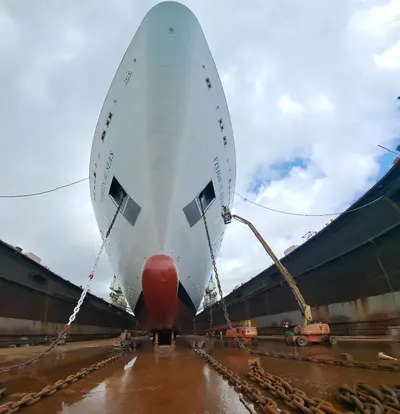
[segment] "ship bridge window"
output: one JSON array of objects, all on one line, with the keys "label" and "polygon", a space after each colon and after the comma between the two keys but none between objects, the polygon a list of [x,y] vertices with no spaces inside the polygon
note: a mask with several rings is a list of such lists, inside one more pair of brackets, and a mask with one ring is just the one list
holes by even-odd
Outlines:
[{"label": "ship bridge window", "polygon": [[110,187],[109,194],[112,199],[118,207],[124,197],[127,197],[126,201],[123,204],[121,208],[121,213],[128,222],[133,226],[134,226],[136,222],[141,211],[141,207],[130,197],[115,177],[113,177]]},{"label": "ship bridge window", "polygon": [[204,211],[206,211],[211,204],[216,198],[213,184],[212,179],[206,186],[199,194],[199,195],[195,198],[182,209],[190,226],[193,227],[201,218],[201,211],[199,201],[201,201]]}]

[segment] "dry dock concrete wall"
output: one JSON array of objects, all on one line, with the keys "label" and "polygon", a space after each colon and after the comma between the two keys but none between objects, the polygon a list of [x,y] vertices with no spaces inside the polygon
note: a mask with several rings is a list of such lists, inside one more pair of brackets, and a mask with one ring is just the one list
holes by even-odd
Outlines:
[{"label": "dry dock concrete wall", "polygon": [[[330,323],[332,332],[337,335],[346,335],[350,336],[355,335],[390,335],[393,327],[400,325],[400,292],[396,292],[360,299],[350,302],[338,303],[312,308],[313,317],[315,321],[324,321]],[[282,333],[282,326],[286,321],[291,325],[295,325],[304,323],[304,319],[300,311],[292,311],[273,315],[266,315],[254,318],[254,324],[259,327],[260,333],[265,334],[275,334]]]},{"label": "dry dock concrete wall", "polygon": [[[45,322],[38,320],[19,319],[0,317],[0,336],[29,336],[56,335],[63,329],[65,324],[52,322]],[[117,335],[121,333],[122,328],[89,325],[73,324],[69,332],[70,335],[80,335],[78,336],[91,335],[95,336],[102,335],[110,335],[114,334]]]},{"label": "dry dock concrete wall", "polygon": [[[75,306],[82,292],[81,288],[69,282],[22,254],[12,246],[0,241],[0,336],[33,335],[46,335],[58,333],[67,321]],[[135,317],[91,294],[88,294],[69,334],[86,335],[113,334],[125,329],[136,330],[136,321]]]}]

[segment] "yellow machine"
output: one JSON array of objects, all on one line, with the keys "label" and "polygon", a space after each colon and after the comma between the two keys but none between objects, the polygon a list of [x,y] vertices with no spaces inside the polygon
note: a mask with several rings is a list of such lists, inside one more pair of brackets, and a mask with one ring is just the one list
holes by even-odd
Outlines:
[{"label": "yellow machine", "polygon": [[223,207],[222,216],[224,220],[225,224],[229,224],[233,218],[234,219],[248,226],[252,231],[264,248],[274,262],[276,266],[290,287],[298,304],[304,318],[304,325],[297,325],[292,332],[285,333],[285,340],[287,344],[295,344],[299,346],[304,346],[310,343],[319,343],[323,342],[331,344],[336,344],[336,339],[330,335],[330,328],[328,324],[324,323],[314,323],[313,321],[311,307],[305,301],[292,276],[282,264],[276,255],[251,222],[238,215],[232,214],[227,207]]},{"label": "yellow machine", "polygon": [[235,330],[228,329],[225,336],[226,340],[225,344],[227,345],[231,344],[235,344],[234,338],[236,337],[240,338],[241,342],[245,345],[250,345],[257,346],[257,340],[258,332],[256,327],[240,326],[233,329]]},{"label": "yellow machine", "polygon": [[255,320],[246,320],[241,322],[241,326],[246,327],[256,327],[257,325]]}]

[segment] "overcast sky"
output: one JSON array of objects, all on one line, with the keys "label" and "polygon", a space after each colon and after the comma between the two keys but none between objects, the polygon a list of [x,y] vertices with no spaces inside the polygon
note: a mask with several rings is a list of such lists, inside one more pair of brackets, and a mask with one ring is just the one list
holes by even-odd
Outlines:
[{"label": "overcast sky", "polygon": [[[194,0],[185,2],[197,16],[203,28],[222,80],[230,110],[235,137],[237,158],[237,192],[252,200],[274,208],[301,213],[320,213],[341,211],[370,187],[387,169],[395,157],[379,148],[378,144],[393,148],[399,142],[400,116],[397,99],[400,94],[400,0],[385,1],[257,0],[246,2],[239,0]],[[97,118],[114,74],[133,36],[145,14],[158,1],[140,0],[68,0],[0,0],[0,137],[2,168],[0,179],[0,194],[14,194],[46,190],[87,176],[91,145]],[[35,254],[56,273],[77,284],[84,284],[93,264],[100,242],[86,181],[76,186],[36,198],[0,200],[0,238]],[[247,228],[234,222],[227,232],[218,263],[225,293],[230,292],[235,285],[249,279],[270,264],[270,260]],[[236,198],[234,211],[253,221],[279,255],[290,246],[305,241],[301,238],[308,230],[319,230],[330,218],[293,217],[266,211]],[[92,292],[106,298],[113,273],[104,254],[94,280]]]}]

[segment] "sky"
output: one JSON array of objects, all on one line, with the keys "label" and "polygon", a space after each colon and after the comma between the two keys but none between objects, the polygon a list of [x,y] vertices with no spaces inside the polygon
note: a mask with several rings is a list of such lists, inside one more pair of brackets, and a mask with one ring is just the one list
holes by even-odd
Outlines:
[{"label": "sky", "polygon": [[[296,213],[326,213],[342,211],[373,185],[387,170],[395,157],[379,148],[378,144],[394,149],[400,142],[399,82],[400,76],[400,0],[337,0],[328,2],[288,0],[254,0],[250,2],[235,0],[188,0],[183,2],[195,13],[201,24],[218,68],[228,102],[234,132],[237,158],[237,193],[251,200],[270,207]],[[97,118],[114,74],[133,36],[145,14],[158,1],[142,0],[85,0],[53,1],[0,0],[0,108],[2,173],[0,177],[0,195],[37,192],[87,177],[90,151]],[[88,181],[41,197],[22,199],[0,199],[0,239],[38,255],[52,271],[77,284],[84,284],[91,270],[101,242],[91,205]],[[270,260],[249,230],[241,223],[231,223],[217,262],[224,292],[228,293],[238,284],[248,280],[270,265]],[[331,217],[295,217],[267,211],[236,197],[233,211],[252,221],[280,257],[289,246],[304,243],[302,236],[310,230],[320,230]],[[113,272],[104,253],[90,290],[106,299]]]}]

